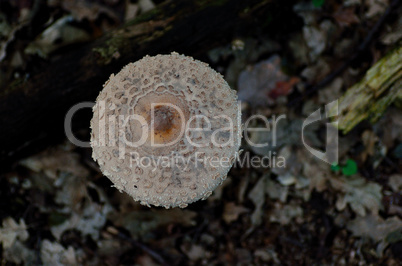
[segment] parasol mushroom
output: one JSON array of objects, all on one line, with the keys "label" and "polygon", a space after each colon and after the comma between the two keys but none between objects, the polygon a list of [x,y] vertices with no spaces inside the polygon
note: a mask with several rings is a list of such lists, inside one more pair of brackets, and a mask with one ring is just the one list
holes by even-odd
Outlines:
[{"label": "parasol mushroom", "polygon": [[91,143],[93,150],[93,157],[98,163],[103,174],[111,180],[116,188],[127,193],[142,204],[149,206],[177,207],[185,208],[189,203],[209,197],[212,192],[226,177],[237,156],[241,140],[240,109],[238,105],[236,92],[230,88],[221,75],[204,63],[174,52],[168,55],[146,56],[137,62],[128,64],[116,75],[112,74],[99,95],[93,108]]}]

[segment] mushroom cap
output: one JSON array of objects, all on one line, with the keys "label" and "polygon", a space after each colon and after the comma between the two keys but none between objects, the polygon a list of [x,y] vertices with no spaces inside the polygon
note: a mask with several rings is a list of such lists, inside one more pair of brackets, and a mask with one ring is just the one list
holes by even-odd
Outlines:
[{"label": "mushroom cap", "polygon": [[128,64],[116,75],[112,74],[99,95],[93,108],[91,143],[93,150],[93,158],[99,163],[101,170],[114,184],[116,188],[127,193],[142,204],[167,207],[185,207],[189,204],[200,199],[206,199],[212,192],[226,177],[237,156],[241,140],[240,109],[238,105],[236,92],[232,90],[222,76],[204,63],[187,56],[174,53],[168,55],[146,56],[137,62]]}]

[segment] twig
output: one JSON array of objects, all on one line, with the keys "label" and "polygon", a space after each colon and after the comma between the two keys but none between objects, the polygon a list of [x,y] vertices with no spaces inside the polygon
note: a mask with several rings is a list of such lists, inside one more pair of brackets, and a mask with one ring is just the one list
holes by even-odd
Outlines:
[{"label": "twig", "polygon": [[116,236],[122,240],[129,242],[136,247],[140,248],[141,249],[162,265],[167,266],[169,265],[162,256],[155,251],[144,244],[131,238],[122,232],[113,227],[110,227],[106,229],[109,233]]}]

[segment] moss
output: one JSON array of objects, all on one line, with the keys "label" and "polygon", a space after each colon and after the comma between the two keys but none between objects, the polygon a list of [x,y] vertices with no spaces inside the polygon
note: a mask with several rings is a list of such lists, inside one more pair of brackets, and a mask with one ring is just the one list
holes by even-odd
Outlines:
[{"label": "moss", "polygon": [[127,22],[125,26],[131,26],[137,24],[155,19],[163,15],[163,10],[160,9],[162,8],[157,7],[153,9],[145,13],[144,13],[139,16],[128,22]]},{"label": "moss", "polygon": [[146,38],[144,38],[139,41],[138,40],[138,44],[141,44],[149,42],[159,38],[165,34],[173,28],[173,26],[169,25],[171,26],[168,26],[162,30],[159,30],[152,32],[152,35]]},{"label": "moss", "polygon": [[197,0],[199,1],[195,1],[195,3],[198,7],[202,8],[204,7],[221,6],[227,3],[229,1],[227,0]]},{"label": "moss", "polygon": [[[375,123],[382,115],[388,107],[394,102],[398,103],[402,97],[402,93],[400,89],[402,85],[402,66],[400,63],[402,60],[402,46],[393,50],[385,56],[367,71],[363,79],[350,88],[339,101],[339,110],[341,113],[338,126],[345,134],[353,129],[357,124],[366,119],[368,119],[371,123]],[[333,109],[331,113],[335,114]]]},{"label": "moss", "polygon": [[0,93],[0,97],[1,97],[5,96],[9,94],[15,90],[16,90],[20,89],[25,82],[26,80],[23,78],[18,78],[14,80],[13,80],[9,85],[4,87],[4,91],[3,89]]},{"label": "moss", "polygon": [[98,59],[98,63],[105,64],[105,65],[110,63],[114,58],[118,58],[120,55],[120,48],[127,44],[127,39],[122,37],[117,36],[110,39],[105,42],[105,46],[101,47],[96,47],[92,49],[93,52],[98,54],[99,55]]}]

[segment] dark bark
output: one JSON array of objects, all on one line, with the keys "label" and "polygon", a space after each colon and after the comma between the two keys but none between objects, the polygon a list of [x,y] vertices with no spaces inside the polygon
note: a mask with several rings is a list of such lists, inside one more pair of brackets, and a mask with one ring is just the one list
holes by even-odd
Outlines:
[{"label": "dark bark", "polygon": [[[64,117],[69,108],[75,104],[84,101],[94,101],[102,86],[111,73],[116,73],[126,64],[137,60],[147,54],[151,55],[167,53],[175,51],[206,61],[205,52],[216,46],[229,43],[236,37],[249,36],[264,36],[289,32],[297,27],[298,19],[292,11],[292,3],[282,3],[278,1],[263,1],[259,0],[247,1],[241,0],[227,1],[207,0],[199,1],[175,0],[164,4],[99,39],[64,52],[52,55],[51,60],[31,73],[26,81],[17,81],[4,87],[0,92],[0,161],[4,165],[64,138]],[[74,119],[77,129],[89,127],[90,114],[78,114]]]}]

